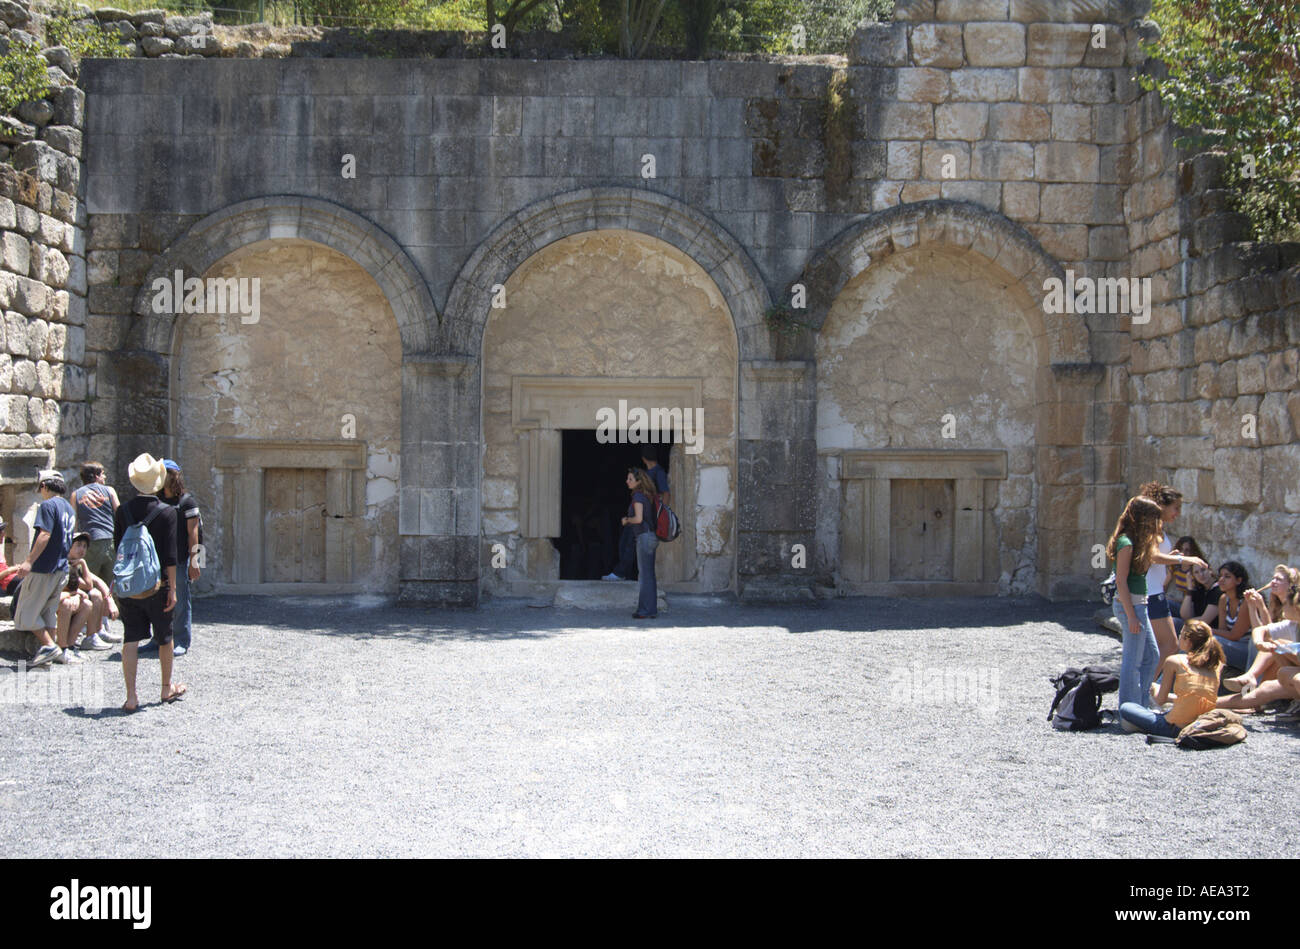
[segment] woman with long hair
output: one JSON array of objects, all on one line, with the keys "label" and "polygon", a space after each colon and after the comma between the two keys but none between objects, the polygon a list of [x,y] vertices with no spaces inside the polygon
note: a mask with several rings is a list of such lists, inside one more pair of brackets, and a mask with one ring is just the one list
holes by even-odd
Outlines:
[{"label": "woman with long hair", "polygon": [[632,526],[636,542],[637,567],[639,576],[639,593],[638,604],[634,619],[648,619],[657,617],[657,589],[655,571],[655,556],[659,540],[653,528],[654,502],[657,495],[654,483],[644,469],[630,468],[625,479],[631,495],[628,513],[622,520],[622,524]]},{"label": "woman with long hair", "polygon": [[[1158,653],[1156,641],[1147,613],[1147,573],[1153,561],[1168,563],[1203,562],[1180,555],[1162,554],[1158,549],[1162,509],[1155,501],[1139,496],[1129,500],[1106,546],[1106,556],[1114,563],[1117,588],[1112,607],[1121,629],[1122,655],[1118,701],[1146,705],[1149,698],[1147,690],[1157,668]],[[1136,730],[1135,726],[1125,720],[1124,725],[1127,730]]]},{"label": "woman with long hair", "polygon": [[1167,712],[1161,713],[1136,703],[1122,703],[1118,712],[1122,720],[1139,731],[1167,738],[1176,737],[1182,729],[1202,714],[1215,708],[1220,676],[1224,663],[1223,651],[1208,625],[1198,620],[1186,622],[1178,639],[1178,645],[1185,653],[1178,653],[1166,659],[1162,668],[1161,684],[1155,698],[1156,706],[1163,706],[1173,693],[1173,707]]},{"label": "woman with long hair", "polygon": [[[1256,651],[1255,659],[1243,675],[1224,680],[1224,688],[1249,695],[1278,677],[1280,670],[1300,662],[1295,656],[1279,650],[1280,643],[1297,641],[1297,623],[1300,619],[1300,570],[1280,564],[1275,569],[1270,582],[1270,601],[1280,607],[1280,618],[1275,620],[1259,592],[1251,590],[1244,594],[1246,609],[1240,611],[1249,617],[1250,637],[1246,641],[1254,644]],[[1255,704],[1291,696],[1278,694],[1272,699],[1264,699]],[[1237,708],[1248,706],[1228,705],[1223,707]],[[1269,689],[1268,695],[1276,690]]]},{"label": "woman with long hair", "polygon": [[[1160,651],[1156,668],[1161,669],[1166,659],[1178,651],[1178,640],[1166,591],[1167,586],[1172,578],[1163,561],[1152,560],[1147,575],[1147,614]],[[1139,488],[1139,495],[1154,501],[1159,505],[1161,512],[1157,548],[1160,553],[1172,555],[1174,548],[1165,527],[1180,515],[1183,497],[1181,493],[1172,487],[1152,480]]]}]

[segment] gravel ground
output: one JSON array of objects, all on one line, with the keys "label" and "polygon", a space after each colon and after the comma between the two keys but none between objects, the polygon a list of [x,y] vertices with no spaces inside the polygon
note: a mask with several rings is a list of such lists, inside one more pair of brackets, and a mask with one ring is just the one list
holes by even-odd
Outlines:
[{"label": "gravel ground", "polygon": [[177,705],[159,706],[157,660],[141,662],[141,713],[123,716],[119,653],[98,653],[82,674],[103,683],[103,710],[95,713],[30,686],[23,700],[0,678],[5,739],[0,745],[0,838],[4,857],[569,856],[991,856],[1186,857],[1290,855],[1273,826],[1247,806],[1263,790],[1290,787],[1300,733],[1265,716],[1248,717],[1249,741],[1217,752],[1184,752],[1118,731],[1058,734],[1044,720],[1053,693],[1047,678],[1067,665],[1119,664],[1119,641],[1092,625],[1096,605],[976,599],[850,600],[770,607],[682,603],[653,624],[633,626],[628,615],[495,604],[474,612],[402,609],[353,601],[220,598],[196,601],[195,651],[176,663],[191,693]]}]

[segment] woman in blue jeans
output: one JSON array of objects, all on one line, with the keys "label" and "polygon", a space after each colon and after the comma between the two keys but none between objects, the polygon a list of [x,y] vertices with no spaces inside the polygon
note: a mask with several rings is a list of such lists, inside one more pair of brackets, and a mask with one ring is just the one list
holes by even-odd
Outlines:
[{"label": "woman in blue jeans", "polygon": [[1131,729],[1171,739],[1201,715],[1215,708],[1224,659],[1223,651],[1208,625],[1198,620],[1192,620],[1185,624],[1176,644],[1182,651],[1167,658],[1163,663],[1161,684],[1154,703],[1162,707],[1174,695],[1173,707],[1166,712],[1157,712],[1143,704],[1127,703],[1120,704],[1119,713],[1123,723]]},{"label": "woman in blue jeans", "polygon": [[[1156,672],[1159,655],[1155,635],[1148,616],[1146,574],[1152,562],[1201,564],[1200,559],[1162,553],[1157,548],[1161,522],[1161,508],[1155,501],[1142,497],[1134,497],[1129,501],[1119,519],[1106,547],[1106,555],[1115,565],[1117,588],[1112,606],[1121,629],[1122,651],[1119,690],[1119,704],[1134,703],[1146,706],[1150,699],[1148,688]],[[1135,727],[1125,720],[1126,731]]]},{"label": "woman in blue jeans", "polygon": [[622,524],[632,526],[636,544],[637,567],[639,576],[639,593],[637,610],[633,619],[657,618],[657,589],[655,573],[655,556],[659,540],[653,530],[653,502],[656,496],[654,484],[645,470],[634,468],[627,471],[626,484],[632,495],[627,515],[622,520]]}]

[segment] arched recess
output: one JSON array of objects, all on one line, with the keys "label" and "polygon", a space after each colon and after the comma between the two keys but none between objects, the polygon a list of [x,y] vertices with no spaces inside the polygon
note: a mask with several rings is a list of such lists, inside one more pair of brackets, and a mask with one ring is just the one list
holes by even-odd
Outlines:
[{"label": "arched recess", "polygon": [[[642,410],[657,418],[672,415],[684,423],[668,457],[673,505],[681,520],[682,538],[660,549],[657,576],[669,591],[714,592],[731,588],[735,569],[735,499],[737,495],[737,339],[732,318],[718,285],[695,260],[663,241],[629,229],[601,229],[557,239],[525,260],[504,282],[508,306],[491,310],[483,341],[483,443],[482,520],[484,543],[505,545],[508,567],[485,572],[485,588],[496,594],[561,579],[596,579],[617,562],[617,520],[626,504],[625,469],[641,455],[638,444],[606,444],[587,455],[572,439],[589,439],[605,410],[626,418]],[[600,568],[562,574],[556,539],[565,552]]]},{"label": "arched recess", "polygon": [[[1064,279],[1063,269],[1023,227],[1001,215],[973,203],[945,200],[906,203],[871,215],[846,229],[813,257],[800,278],[808,290],[808,322],[820,328],[838,295],[851,278],[892,253],[933,244],[962,249],[982,257],[1019,282],[1032,299],[1042,302],[1044,281],[1052,277]],[[1082,364],[1091,361],[1089,328],[1080,314],[1044,314],[1039,306],[1041,332],[1034,334],[1044,349],[1043,364]]]},{"label": "arched recess", "polygon": [[1061,591],[1077,570],[1078,549],[1087,550],[1095,517],[1097,466],[1092,441],[1103,433],[1094,409],[1098,376],[1090,361],[1089,330],[1080,315],[1043,313],[1044,281],[1064,272],[1021,227],[983,208],[958,202],[936,201],[905,205],[871,216],[839,236],[810,263],[803,275],[809,298],[808,322],[818,327],[818,550],[824,572],[852,593],[1012,593]]},{"label": "arched recess", "polygon": [[653,192],[621,187],[596,187],[564,193],[529,205],[500,224],[471,255],[453,283],[444,312],[439,351],[478,357],[481,353],[483,331],[490,312],[493,287],[504,284],[526,259],[556,241],[585,231],[622,230],[646,234],[676,248],[700,266],[720,290],[734,322],[742,360],[771,358],[771,340],[764,319],[771,300],[759,271],[743,247],[714,220],[674,198]]},{"label": "arched recess", "polygon": [[[372,222],[332,202],[295,196],[270,196],[238,203],[200,219],[154,261],[135,299],[131,324],[113,362],[118,366],[111,380],[100,380],[106,415],[117,420],[117,469],[138,452],[175,452],[178,447],[176,372],[182,320],[173,306],[157,306],[155,281],[235,275],[229,264],[262,254],[317,249],[301,276],[307,287],[318,264],[356,290],[333,295],[362,306],[392,340],[383,344],[384,401],[393,411],[366,432],[365,409],[355,412],[360,426],[353,431],[343,416],[313,431],[287,416],[282,434],[227,421],[213,432],[205,454],[216,498],[204,498],[213,517],[205,522],[207,535],[220,534],[223,562],[208,575],[223,588],[246,592],[333,592],[341,589],[392,590],[397,570],[376,551],[393,549],[397,531],[397,466],[406,453],[406,414],[423,410],[406,404],[398,378],[410,361],[425,358],[437,323],[436,310],[423,278],[400,246]],[[318,576],[305,571],[302,582],[285,581],[266,566],[272,549],[261,539],[271,519],[267,491],[288,490],[288,475],[268,477],[267,472],[314,471],[297,491],[303,511],[320,507],[328,519],[322,537],[337,537]],[[350,325],[342,313],[334,332],[315,333],[309,320],[283,348],[288,358],[310,360],[313,347],[325,347],[333,357]],[[343,362],[332,375],[339,390],[346,390],[353,367]],[[378,582],[362,565],[383,563],[384,575]],[[273,398],[260,410],[270,417],[279,401]],[[280,269],[276,278],[292,282],[295,272]]]},{"label": "arched recess", "polygon": [[226,207],[196,222],[153,263],[134,301],[134,320],[123,347],[129,350],[169,353],[176,314],[154,311],[152,287],[156,278],[171,278],[178,269],[187,277],[205,274],[215,263],[242,247],[263,240],[297,239],[321,244],[352,259],[375,280],[393,310],[399,329],[404,354],[428,352],[437,324],[437,312],[424,279],[400,245],[374,223],[339,205],[320,199],[287,195],[255,198]]}]

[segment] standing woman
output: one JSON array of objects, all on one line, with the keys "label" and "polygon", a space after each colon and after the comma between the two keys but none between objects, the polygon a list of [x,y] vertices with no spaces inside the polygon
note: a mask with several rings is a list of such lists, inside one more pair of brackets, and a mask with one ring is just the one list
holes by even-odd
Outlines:
[{"label": "standing woman", "polygon": [[[1165,588],[1171,578],[1164,562],[1153,560],[1146,577],[1148,594],[1147,601],[1148,618],[1155,635],[1159,651],[1157,669],[1163,669],[1165,660],[1179,651],[1178,640]],[[1170,486],[1153,481],[1140,486],[1139,495],[1154,501],[1160,506],[1161,519],[1157,550],[1167,556],[1172,555],[1174,546],[1169,537],[1166,526],[1181,514],[1182,494]]]},{"label": "standing woman", "polygon": [[637,610],[633,619],[657,618],[657,589],[655,573],[655,558],[658,542],[652,526],[653,501],[656,496],[655,486],[645,470],[637,468],[628,469],[626,484],[632,495],[627,515],[622,520],[622,524],[632,526],[636,544],[637,567],[639,575],[639,594]]},{"label": "standing woman", "polygon": [[[1112,607],[1121,629],[1122,653],[1119,689],[1119,703],[1147,704],[1150,698],[1148,688],[1157,668],[1158,650],[1155,637],[1147,613],[1147,573],[1153,560],[1164,558],[1165,562],[1204,562],[1194,558],[1161,554],[1157,549],[1162,509],[1155,501],[1139,496],[1129,500],[1106,546],[1106,554],[1115,566],[1117,588]],[[1125,730],[1136,730],[1126,719]]]}]

